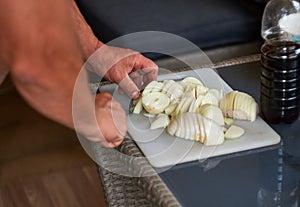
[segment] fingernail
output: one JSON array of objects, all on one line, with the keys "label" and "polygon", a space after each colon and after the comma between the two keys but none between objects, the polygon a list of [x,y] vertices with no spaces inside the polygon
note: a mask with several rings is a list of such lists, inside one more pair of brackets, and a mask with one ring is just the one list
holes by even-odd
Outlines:
[{"label": "fingernail", "polygon": [[132,93],[132,97],[133,99],[137,99],[139,97],[140,93],[141,92],[136,91]]}]

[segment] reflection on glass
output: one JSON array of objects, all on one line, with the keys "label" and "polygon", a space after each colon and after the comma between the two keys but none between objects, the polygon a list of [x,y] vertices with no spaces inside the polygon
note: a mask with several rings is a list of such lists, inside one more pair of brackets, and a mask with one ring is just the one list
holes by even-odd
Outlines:
[{"label": "reflection on glass", "polygon": [[299,191],[298,187],[289,192],[273,192],[262,188],[258,191],[257,198],[258,207],[297,207],[299,206],[298,199]]},{"label": "reflection on glass", "polygon": [[288,170],[287,169],[284,162],[285,155],[284,150],[284,145],[286,145],[285,141],[288,141],[283,139],[280,143],[280,145],[277,152],[278,152],[277,165],[277,187],[276,191],[269,190],[264,188],[260,188],[257,194],[257,206],[260,207],[299,207],[299,194],[300,196],[299,184],[295,186],[297,187],[292,188],[288,188],[288,186],[283,186],[288,182],[283,182],[288,179],[290,179],[289,178],[285,176],[284,171]]}]

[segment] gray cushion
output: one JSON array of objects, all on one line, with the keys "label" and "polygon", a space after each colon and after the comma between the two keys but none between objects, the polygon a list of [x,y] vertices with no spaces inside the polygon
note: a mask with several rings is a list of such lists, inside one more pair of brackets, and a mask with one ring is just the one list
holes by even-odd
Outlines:
[{"label": "gray cushion", "polygon": [[260,38],[260,20],[257,15],[243,5],[240,0],[150,0],[152,1],[130,0],[76,0],[83,14],[98,38],[105,42],[129,33],[144,31],[160,31],[173,33],[183,37],[191,41],[203,49],[223,45],[256,40]]}]

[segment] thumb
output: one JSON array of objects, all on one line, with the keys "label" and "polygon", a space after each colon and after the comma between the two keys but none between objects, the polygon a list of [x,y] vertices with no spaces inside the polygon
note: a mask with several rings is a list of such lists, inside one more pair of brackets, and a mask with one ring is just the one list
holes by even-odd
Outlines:
[{"label": "thumb", "polygon": [[137,99],[139,97],[140,93],[138,88],[132,79],[127,75],[126,75],[124,79],[119,83],[119,85],[124,92],[130,97],[134,99]]}]

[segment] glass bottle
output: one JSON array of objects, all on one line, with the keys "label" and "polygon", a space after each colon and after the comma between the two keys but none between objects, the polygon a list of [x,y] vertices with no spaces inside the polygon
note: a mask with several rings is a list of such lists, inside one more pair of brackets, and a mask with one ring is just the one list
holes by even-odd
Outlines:
[{"label": "glass bottle", "polygon": [[273,0],[267,3],[263,16],[262,23],[262,36],[265,40],[265,42],[261,48],[261,76],[260,107],[262,116],[268,123],[281,123],[279,122],[291,123],[298,119],[300,106],[300,55],[300,24],[298,28],[297,26],[300,22],[300,3],[295,0]]}]

